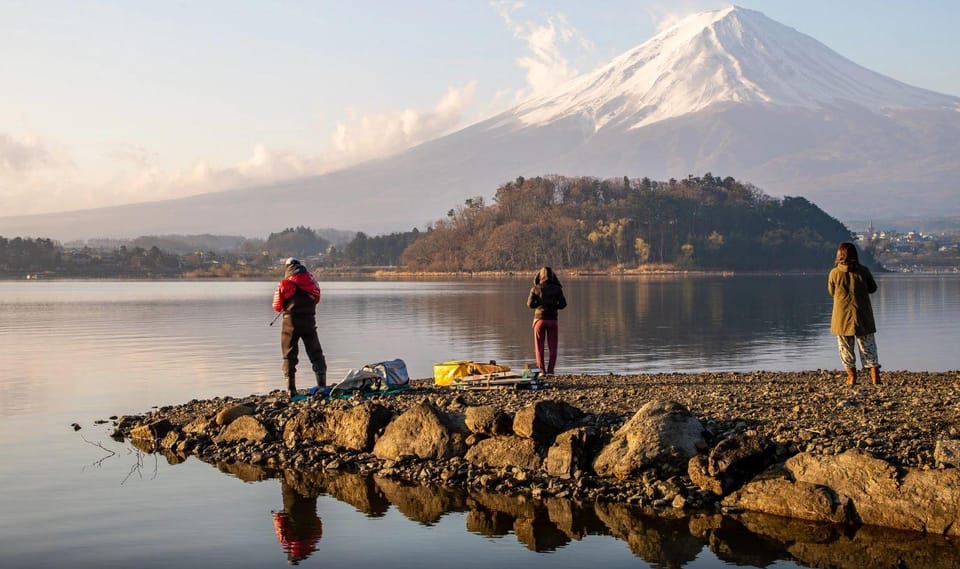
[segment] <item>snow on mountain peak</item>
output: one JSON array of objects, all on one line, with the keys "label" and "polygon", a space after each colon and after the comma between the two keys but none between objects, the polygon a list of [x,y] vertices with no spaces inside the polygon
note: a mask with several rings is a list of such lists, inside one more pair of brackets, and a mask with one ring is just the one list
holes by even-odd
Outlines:
[{"label": "snow on mountain peak", "polygon": [[525,124],[543,124],[575,115],[592,121],[595,131],[612,124],[625,128],[636,128],[726,103],[756,103],[786,107],[820,108],[851,102],[877,111],[890,107],[911,107],[960,109],[960,99],[907,85],[855,64],[814,39],[753,10],[732,6],[724,9],[693,14],[597,69],[572,80],[554,94],[526,101],[513,110],[513,114]]}]

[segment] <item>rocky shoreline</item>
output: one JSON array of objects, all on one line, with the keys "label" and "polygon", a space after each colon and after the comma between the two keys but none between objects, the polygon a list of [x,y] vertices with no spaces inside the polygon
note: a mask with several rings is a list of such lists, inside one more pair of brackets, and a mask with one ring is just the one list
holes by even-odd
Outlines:
[{"label": "rocky shoreline", "polygon": [[346,399],[291,401],[284,392],[193,401],[115,420],[114,438],[129,440],[144,452],[163,452],[171,462],[194,456],[213,465],[252,465],[271,470],[350,472],[425,485],[579,501],[634,504],[662,512],[758,512],[820,522],[891,527],[946,535],[960,535],[960,411],[959,372],[884,372],[882,385],[846,386],[837,370],[800,372],[774,372],[557,376],[539,390],[464,391],[432,386],[432,380],[412,381],[412,389],[399,394]]}]

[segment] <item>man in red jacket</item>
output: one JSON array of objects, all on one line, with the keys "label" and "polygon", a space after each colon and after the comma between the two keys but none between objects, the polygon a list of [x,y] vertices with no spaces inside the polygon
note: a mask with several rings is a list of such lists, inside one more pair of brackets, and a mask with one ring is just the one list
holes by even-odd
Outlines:
[{"label": "man in red jacket", "polygon": [[287,382],[291,397],[296,395],[295,373],[298,360],[298,342],[302,340],[316,377],[318,386],[325,387],[327,366],[316,328],[316,306],[320,300],[321,293],[317,281],[297,259],[291,257],[285,261],[285,278],[277,285],[273,299],[273,307],[276,312],[283,312],[281,332],[282,364],[283,375]]}]

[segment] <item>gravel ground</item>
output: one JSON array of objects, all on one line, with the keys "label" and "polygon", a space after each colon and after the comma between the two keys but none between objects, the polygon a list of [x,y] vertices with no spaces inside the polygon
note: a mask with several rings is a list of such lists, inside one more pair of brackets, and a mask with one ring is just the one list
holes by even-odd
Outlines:
[{"label": "gravel ground", "polygon": [[550,380],[550,387],[539,391],[453,391],[429,387],[431,382],[413,382],[423,386],[413,392],[424,392],[442,406],[492,404],[513,412],[538,398],[560,399],[598,417],[598,423],[613,428],[625,421],[645,402],[654,399],[674,400],[688,407],[717,438],[734,431],[752,429],[795,450],[825,454],[836,454],[852,448],[860,448],[897,466],[934,468],[933,451],[938,438],[960,438],[960,371],[936,372],[883,371],[879,387],[863,381],[854,386],[844,385],[845,374],[834,370],[816,370],[799,372],[772,372],[617,375],[596,376],[580,375],[558,376]]},{"label": "gravel ground", "polygon": [[[691,373],[624,375],[563,375],[550,378],[547,386],[538,390],[463,390],[432,386],[432,379],[411,381],[412,389],[401,394],[368,398],[399,412],[426,399],[447,411],[462,411],[465,406],[493,405],[512,413],[540,399],[563,400],[594,416],[592,424],[610,432],[631,417],[645,402],[655,399],[674,400],[684,405],[709,428],[711,444],[730,433],[751,430],[785,445],[790,451],[835,454],[857,447],[897,466],[936,468],[933,454],[937,439],[960,439],[960,371],[938,372],[883,371],[880,387],[863,381],[855,386],[844,385],[845,375],[835,369],[795,372]],[[252,395],[243,399],[220,398],[155,409],[146,415],[182,423],[188,421],[177,416],[208,415],[229,404],[250,403],[270,406],[287,415],[287,395],[279,390],[265,395]],[[351,400],[311,400],[288,405],[316,405],[343,408],[356,404]]]}]

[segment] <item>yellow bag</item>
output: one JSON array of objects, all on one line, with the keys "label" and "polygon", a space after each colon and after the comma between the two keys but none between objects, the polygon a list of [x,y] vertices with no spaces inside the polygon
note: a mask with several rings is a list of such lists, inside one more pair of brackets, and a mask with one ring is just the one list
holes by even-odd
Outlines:
[{"label": "yellow bag", "polygon": [[434,363],[434,381],[435,385],[444,386],[452,384],[457,378],[473,375],[510,371],[510,367],[503,365],[499,365],[495,363],[481,363],[470,360],[452,360],[449,361]]}]

